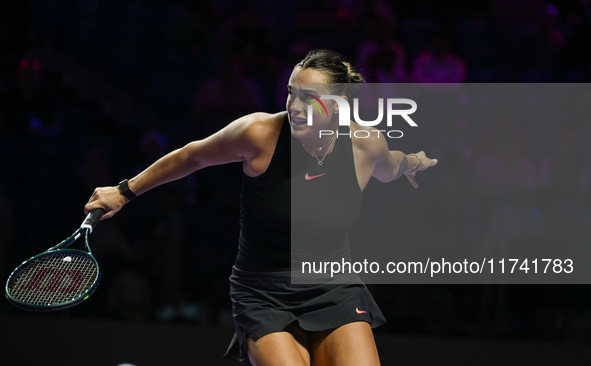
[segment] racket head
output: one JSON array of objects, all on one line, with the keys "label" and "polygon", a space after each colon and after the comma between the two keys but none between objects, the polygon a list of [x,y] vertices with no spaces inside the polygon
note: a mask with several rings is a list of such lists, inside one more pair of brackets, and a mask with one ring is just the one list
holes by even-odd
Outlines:
[{"label": "racket head", "polygon": [[5,293],[8,301],[17,307],[27,310],[45,312],[65,309],[74,306],[87,299],[96,289],[100,280],[100,269],[97,262],[91,253],[73,249],[63,249],[59,250],[50,250],[35,256],[19,265],[10,275],[6,284]]}]

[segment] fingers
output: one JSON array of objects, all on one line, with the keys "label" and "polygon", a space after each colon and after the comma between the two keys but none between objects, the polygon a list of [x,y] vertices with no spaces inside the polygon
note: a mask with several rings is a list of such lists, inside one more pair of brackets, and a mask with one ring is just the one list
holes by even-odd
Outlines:
[{"label": "fingers", "polygon": [[114,216],[123,206],[126,202],[125,198],[120,193],[117,187],[101,187],[95,189],[91,197],[85,206],[84,211],[86,215],[92,210],[98,208],[102,208],[105,212],[101,218],[103,220]]},{"label": "fingers", "polygon": [[415,179],[415,173],[418,171],[423,171],[431,167],[436,165],[439,161],[436,159],[431,159],[427,157],[424,151],[418,151],[420,152],[416,153],[417,157],[419,157],[421,164],[418,169],[418,170],[410,174],[405,174],[410,183],[412,184],[415,189],[417,189],[419,185],[418,184]]},{"label": "fingers", "polygon": [[424,169],[419,169],[422,170],[420,171],[425,170],[436,165],[438,161],[437,159],[432,159],[426,158],[426,161],[429,163],[424,165]]},{"label": "fingers", "polygon": [[84,209],[85,215],[89,215],[88,214],[92,209],[101,207],[96,204],[97,198],[97,192],[98,188],[96,188],[93,193],[89,200],[85,206]]},{"label": "fingers", "polygon": [[431,159],[427,157],[424,151],[421,151],[416,154],[421,158],[421,161],[422,165],[419,170],[419,171],[423,171],[431,167],[436,165],[439,161],[436,159]]},{"label": "fingers", "polygon": [[414,176],[414,174],[405,174],[410,183],[412,184],[415,189],[419,188],[418,187],[418,184],[415,179]]}]

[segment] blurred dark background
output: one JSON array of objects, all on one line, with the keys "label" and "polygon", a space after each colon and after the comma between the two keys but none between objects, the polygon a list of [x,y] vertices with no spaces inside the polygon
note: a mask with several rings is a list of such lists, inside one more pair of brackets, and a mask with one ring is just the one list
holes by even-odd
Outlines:
[{"label": "blurred dark background", "polygon": [[[209,135],[241,115],[257,111],[276,112],[284,109],[286,83],[293,66],[312,48],[331,48],[344,54],[371,82],[464,83],[585,83],[591,81],[591,8],[587,0],[542,1],[326,0],[121,1],[103,0],[5,0],[0,3],[0,271],[4,279],[17,264],[68,236],[83,220],[83,207],[96,186],[112,185],[135,174],[172,149]],[[180,322],[206,326],[232,326],[227,280],[236,254],[241,165],[210,168],[141,196],[113,219],[101,223],[92,238],[93,248],[104,273],[100,288],[88,302],[58,316],[148,322]],[[415,146],[446,163],[427,197],[430,215],[417,210],[404,211],[404,223],[430,220],[435,223],[428,234],[407,226],[408,240],[439,240],[441,244],[490,240],[545,240],[560,243],[571,238],[591,238],[589,125],[585,122],[571,124],[560,121],[536,129],[558,129],[550,144],[536,144],[535,132],[506,117],[493,126],[470,120],[446,122],[435,146]],[[591,289],[588,285],[550,286],[408,286],[380,285],[370,287],[389,321],[378,333],[557,340],[591,340]],[[523,224],[500,239],[506,214]],[[23,314],[2,300],[0,313],[10,316]],[[463,226],[446,225],[445,217],[463,218]],[[393,182],[400,187],[408,182]]]}]

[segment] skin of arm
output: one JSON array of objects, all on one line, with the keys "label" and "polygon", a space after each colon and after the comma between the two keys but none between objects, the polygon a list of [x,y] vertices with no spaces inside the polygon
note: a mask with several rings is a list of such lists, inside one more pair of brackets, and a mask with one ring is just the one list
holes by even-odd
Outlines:
[{"label": "skin of arm", "polygon": [[377,164],[374,170],[374,177],[383,182],[389,182],[398,178],[404,174],[417,170],[421,161],[415,155],[407,155],[400,151],[388,151],[388,152],[381,161]]},{"label": "skin of arm", "polygon": [[380,132],[373,128],[361,126],[351,123],[351,132],[361,129],[370,131],[369,137],[365,138],[353,138],[354,145],[359,152],[355,157],[359,162],[356,166],[356,170],[362,173],[360,181],[363,188],[371,176],[375,177],[382,182],[391,182],[405,174],[413,186],[417,189],[418,185],[414,179],[414,174],[418,171],[423,171],[437,163],[437,159],[429,159],[422,151],[418,153],[407,155],[400,151],[389,151],[386,139]]},{"label": "skin of arm", "polygon": [[[273,120],[277,120],[277,117],[261,113],[256,113],[241,118],[233,122],[218,132],[202,140],[192,142],[165,155],[129,181],[130,190],[138,196],[158,186],[184,177],[200,169],[210,166],[242,161],[245,173],[249,175],[257,175],[264,162],[266,155],[265,142],[268,147],[268,138],[272,138],[276,128],[273,128]],[[102,208],[106,211],[102,219],[110,218],[120,210],[128,201],[119,191],[118,187],[97,187],[85,207],[86,213],[95,208]]]}]

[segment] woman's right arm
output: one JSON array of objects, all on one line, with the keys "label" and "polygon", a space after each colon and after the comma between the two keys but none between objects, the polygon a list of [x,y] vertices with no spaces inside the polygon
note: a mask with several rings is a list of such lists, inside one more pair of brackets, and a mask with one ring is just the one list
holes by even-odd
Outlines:
[{"label": "woman's right arm", "polygon": [[[164,156],[136,176],[128,181],[130,190],[138,196],[158,186],[184,177],[204,167],[249,160],[255,155],[260,144],[253,133],[249,132],[249,127],[259,119],[257,114],[243,117],[233,122],[218,132],[202,140],[192,142]],[[118,212],[129,201],[122,195],[117,186],[112,187],[102,187],[96,188],[85,208],[86,213],[95,208],[102,208],[106,211],[102,219],[110,218]]]}]

